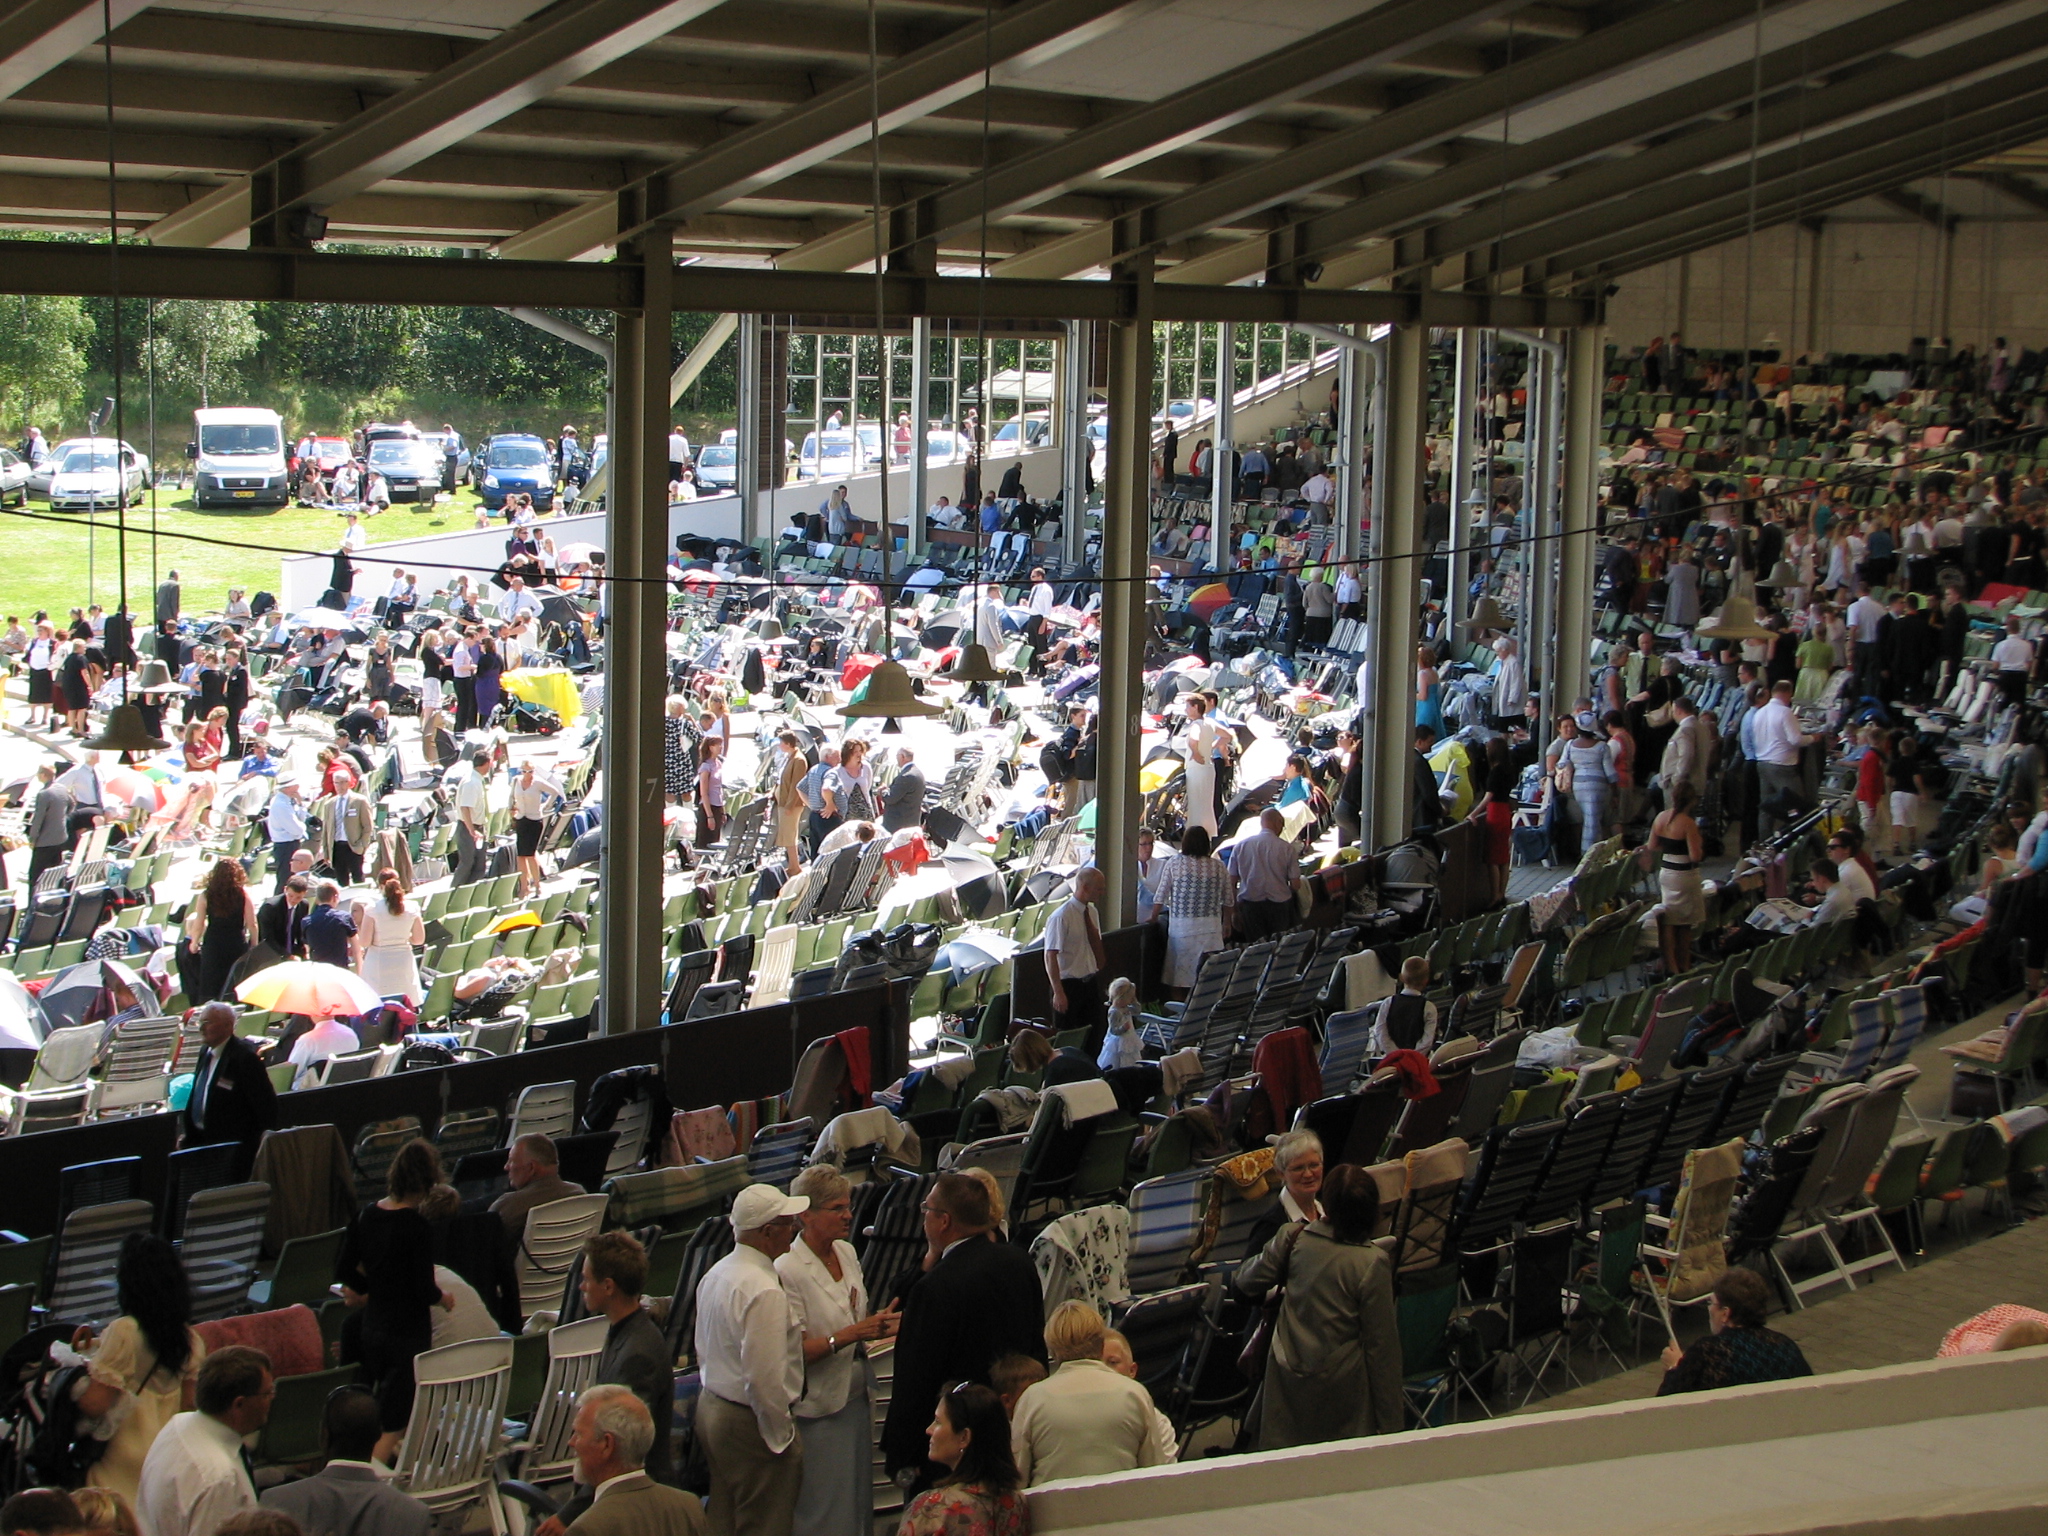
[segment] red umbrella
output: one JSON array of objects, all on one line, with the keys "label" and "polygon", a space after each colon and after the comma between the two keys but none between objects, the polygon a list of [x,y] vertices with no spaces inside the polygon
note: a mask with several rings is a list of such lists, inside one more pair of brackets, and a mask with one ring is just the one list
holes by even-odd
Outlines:
[{"label": "red umbrella", "polygon": [[1200,621],[1208,622],[1220,608],[1232,601],[1230,590],[1226,584],[1219,582],[1204,585],[1196,590],[1188,600],[1188,608]]}]

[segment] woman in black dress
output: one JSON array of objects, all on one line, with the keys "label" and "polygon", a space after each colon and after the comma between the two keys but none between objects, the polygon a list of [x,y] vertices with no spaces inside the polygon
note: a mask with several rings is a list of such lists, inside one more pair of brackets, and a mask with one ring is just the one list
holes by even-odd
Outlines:
[{"label": "woman in black dress", "polygon": [[87,718],[92,688],[86,641],[73,638],[57,669],[56,681],[60,704],[67,717],[67,726],[81,740],[89,734]]},{"label": "woman in black dress", "polygon": [[197,961],[188,978],[188,995],[195,1005],[227,997],[229,976],[258,933],[254,901],[246,886],[246,875],[237,859],[221,858],[212,864],[199,900],[195,901],[185,923],[186,953]]},{"label": "woman in black dress", "polygon": [[432,1143],[417,1138],[400,1149],[388,1171],[386,1197],[362,1209],[351,1222],[337,1260],[336,1275],[352,1313],[341,1329],[342,1362],[356,1364],[379,1400],[384,1434],[376,1449],[376,1458],[390,1464],[404,1435],[414,1395],[413,1357],[432,1346],[432,1308],[452,1309],[454,1299],[441,1290],[433,1269],[433,1231],[417,1207],[443,1180],[438,1156]]}]

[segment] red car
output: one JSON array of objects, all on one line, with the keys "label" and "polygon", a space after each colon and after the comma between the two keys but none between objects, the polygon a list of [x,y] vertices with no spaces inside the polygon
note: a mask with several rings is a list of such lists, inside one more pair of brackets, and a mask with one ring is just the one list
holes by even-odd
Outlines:
[{"label": "red car", "polygon": [[304,465],[315,464],[323,476],[331,476],[334,471],[353,457],[353,447],[349,439],[338,437],[317,437],[309,435],[300,439],[294,448],[290,468],[293,487],[295,491]]}]

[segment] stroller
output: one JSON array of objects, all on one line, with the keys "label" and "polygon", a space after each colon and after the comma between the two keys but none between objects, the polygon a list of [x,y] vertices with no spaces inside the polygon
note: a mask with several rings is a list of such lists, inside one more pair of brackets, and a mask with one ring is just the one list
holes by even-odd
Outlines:
[{"label": "stroller", "polygon": [[502,701],[495,723],[501,724],[512,734],[549,736],[559,733],[564,725],[557,711],[508,694]]},{"label": "stroller", "polygon": [[52,1346],[68,1343],[77,1325],[72,1322],[57,1322],[33,1329],[0,1356],[0,1492],[11,1494],[29,1486],[75,1487],[82,1484],[93,1462],[104,1452],[105,1442],[78,1433],[76,1408],[69,1390],[85,1367],[79,1364],[59,1365],[49,1357]]}]

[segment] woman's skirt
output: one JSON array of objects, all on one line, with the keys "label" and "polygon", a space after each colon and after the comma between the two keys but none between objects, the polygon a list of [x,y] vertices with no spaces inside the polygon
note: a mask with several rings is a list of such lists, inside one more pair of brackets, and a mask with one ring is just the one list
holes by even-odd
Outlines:
[{"label": "woman's skirt", "polygon": [[1221,917],[1193,918],[1169,916],[1168,945],[1163,981],[1165,985],[1180,988],[1192,987],[1196,977],[1202,955],[1224,948]]},{"label": "woman's skirt", "polygon": [[1822,698],[1832,674],[1829,669],[1806,667],[1799,669],[1795,686],[1794,703],[1816,703]]},{"label": "woman's skirt", "polygon": [[540,818],[515,818],[513,824],[516,842],[516,855],[522,858],[534,857],[538,854],[544,823]]},{"label": "woman's skirt", "polygon": [[1697,926],[1705,920],[1705,907],[1701,876],[1698,869],[1679,870],[1660,866],[1658,876],[1661,901],[1655,914],[1669,924],[1684,927]]},{"label": "woman's skirt", "polygon": [[1215,767],[1213,763],[1196,763],[1188,760],[1185,767],[1186,781],[1186,801],[1185,824],[1187,828],[1202,827],[1214,838],[1218,829],[1215,806]]},{"label": "woman's skirt", "polygon": [[1512,835],[1514,807],[1507,802],[1488,802],[1485,813],[1486,841],[1485,862],[1490,865],[1507,866],[1512,863]]},{"label": "woman's skirt", "polygon": [[28,702],[32,705],[49,705],[53,698],[53,671],[49,669],[31,669],[28,673]]},{"label": "woman's skirt", "polygon": [[801,1483],[793,1516],[793,1536],[868,1536],[873,1524],[872,1485],[872,1409],[856,1373],[856,1388],[839,1412],[819,1418],[796,1418],[795,1423],[802,1445]]}]

